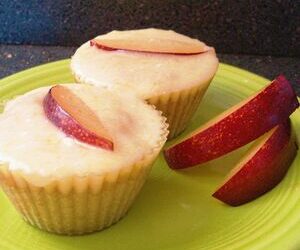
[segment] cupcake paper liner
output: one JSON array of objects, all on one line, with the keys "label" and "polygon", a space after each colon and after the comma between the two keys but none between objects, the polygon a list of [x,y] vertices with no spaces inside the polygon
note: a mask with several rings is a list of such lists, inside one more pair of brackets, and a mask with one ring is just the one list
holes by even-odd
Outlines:
[{"label": "cupcake paper liner", "polygon": [[169,125],[169,131],[168,140],[172,139],[180,134],[187,126],[197,109],[208,87],[211,80],[206,83],[199,85],[194,86],[180,91],[168,93],[161,95],[152,97],[147,99],[148,103],[154,105],[157,109],[162,111],[164,116],[166,117]]},{"label": "cupcake paper liner", "polygon": [[155,147],[148,152],[144,157],[131,166],[126,166],[108,173],[100,175],[77,176],[73,176],[52,181],[48,184],[43,186],[37,186],[31,183],[29,178],[24,177],[21,173],[14,171],[10,171],[7,165],[0,165],[0,183],[5,193],[26,221],[32,225],[44,230],[58,234],[77,235],[89,233],[101,230],[115,223],[125,215],[132,204],[143,185],[151,169],[151,167],[166,140],[168,132],[164,117],[163,120],[163,126],[161,132],[160,139]]}]

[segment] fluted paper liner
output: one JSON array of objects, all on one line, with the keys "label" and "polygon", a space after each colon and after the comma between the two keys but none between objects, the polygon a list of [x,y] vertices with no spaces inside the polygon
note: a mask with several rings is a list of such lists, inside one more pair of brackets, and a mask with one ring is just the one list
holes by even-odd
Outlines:
[{"label": "fluted paper liner", "polygon": [[187,126],[197,109],[199,105],[201,100],[205,93],[211,81],[210,79],[208,82],[188,88],[174,92],[172,92],[152,97],[147,100],[150,104],[154,105],[157,109],[163,112],[163,114],[167,119],[169,126],[169,133],[168,138],[169,140],[179,135]]},{"label": "fluted paper liner", "polygon": [[[197,109],[212,79],[212,78],[206,82],[197,84],[191,87],[176,91],[166,93],[148,98],[146,101],[151,104],[155,106],[158,110],[162,111],[164,116],[166,117],[169,125],[169,131],[168,140],[169,140],[179,135],[187,126]],[[72,69],[72,72],[76,82],[79,83],[90,84],[86,79],[77,75]]]},{"label": "fluted paper liner", "polygon": [[160,138],[156,146],[149,151],[144,157],[133,165],[124,167],[102,175],[73,176],[56,180],[44,186],[37,186],[32,183],[20,173],[14,171],[10,171],[7,165],[0,165],[0,179],[2,187],[4,191],[26,221],[35,226],[46,231],[61,234],[76,235],[94,232],[108,227],[116,222],[125,215],[142,187],[147,177],[153,163],[165,142],[168,132],[164,117]]}]

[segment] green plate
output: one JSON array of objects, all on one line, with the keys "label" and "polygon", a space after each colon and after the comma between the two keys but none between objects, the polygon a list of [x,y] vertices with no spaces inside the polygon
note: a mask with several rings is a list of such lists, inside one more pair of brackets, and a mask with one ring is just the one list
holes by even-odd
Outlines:
[{"label": "green plate", "polygon": [[[239,207],[229,207],[210,196],[228,171],[241,156],[247,146],[224,157],[201,166],[182,171],[169,170],[161,154],[155,165],[141,193],[126,217],[116,224],[101,232],[84,236],[69,237],[45,233],[26,224],[18,215],[3,193],[0,191],[0,249],[7,250],[17,249],[28,250],[84,250],[115,250],[180,249],[190,250],[203,249],[270,249],[274,250],[291,249],[300,249],[300,160],[299,153],[284,179],[278,186],[268,193],[254,201]],[[189,131],[225,109],[233,105],[268,83],[268,80],[246,71],[222,63],[196,115],[188,128]],[[73,81],[69,68],[69,60],[63,60],[30,69],[6,78],[0,81],[0,96],[2,101],[35,88],[46,85]],[[292,118],[299,142],[300,111],[296,111]]]}]

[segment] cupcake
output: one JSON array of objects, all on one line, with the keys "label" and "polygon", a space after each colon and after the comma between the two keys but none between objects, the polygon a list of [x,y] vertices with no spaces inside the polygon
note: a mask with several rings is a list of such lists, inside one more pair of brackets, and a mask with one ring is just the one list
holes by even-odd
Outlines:
[{"label": "cupcake", "polygon": [[185,129],[188,123],[195,112],[202,98],[217,70],[218,66],[218,60],[214,49],[195,39],[182,35],[170,30],[165,30],[149,28],[147,29],[124,31],[113,31],[104,35],[101,35],[87,42],[77,49],[71,60],[71,69],[76,81],[97,86],[103,86],[109,88],[116,88],[124,92],[131,91],[155,106],[166,116],[169,124],[169,139],[175,137]]},{"label": "cupcake", "polygon": [[113,224],[125,215],[144,183],[154,161],[166,140],[167,134],[167,126],[161,113],[132,94],[122,94],[88,85],[72,84],[63,84],[50,87],[44,87],[31,91],[8,102],[0,118],[0,182],[3,189],[16,208],[27,222],[43,230],[60,234],[83,234],[100,230]]}]

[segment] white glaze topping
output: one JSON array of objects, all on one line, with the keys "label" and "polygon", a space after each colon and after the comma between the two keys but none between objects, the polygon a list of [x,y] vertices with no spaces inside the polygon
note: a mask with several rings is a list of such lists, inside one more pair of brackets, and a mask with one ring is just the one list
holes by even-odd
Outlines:
[{"label": "white glaze topping", "polygon": [[113,138],[115,149],[111,151],[85,144],[67,136],[48,120],[44,113],[42,102],[50,87],[39,88],[8,102],[3,112],[0,116],[0,161],[7,164],[11,171],[20,171],[24,176],[37,175],[44,177],[43,182],[58,178],[76,175],[99,174],[132,164],[141,158],[154,147],[159,140],[162,126],[161,116],[150,106],[130,94],[122,95],[88,85],[72,84],[64,85],[84,101],[97,115],[106,129]]},{"label": "white glaze topping", "polygon": [[[213,48],[207,47],[207,52],[194,55],[179,55],[137,52],[120,50],[112,51],[108,51],[92,46],[87,42],[78,49],[72,58],[71,67],[76,76],[84,82],[98,86],[102,86],[124,90],[133,90],[141,97],[146,99],[150,97],[183,89],[187,87],[199,84],[207,84],[214,75],[218,66],[218,60]],[[191,38],[170,31],[173,39],[180,41],[190,42]],[[138,32],[150,33],[159,36],[160,32],[167,32],[156,29],[145,29]],[[113,37],[114,31],[104,35],[97,38],[109,37]]]}]

